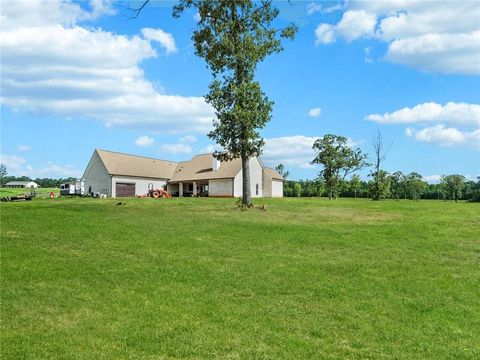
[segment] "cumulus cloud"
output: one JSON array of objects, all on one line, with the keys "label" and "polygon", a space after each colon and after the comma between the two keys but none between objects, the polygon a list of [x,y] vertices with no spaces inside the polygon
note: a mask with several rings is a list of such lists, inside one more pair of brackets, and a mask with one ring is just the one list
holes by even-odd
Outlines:
[{"label": "cumulus cloud", "polygon": [[[315,141],[321,137],[319,136],[312,136],[295,135],[293,136],[289,136],[273,138],[266,138],[262,156],[261,157],[265,164],[269,166],[275,166],[281,163],[285,165],[296,166],[306,169],[315,167],[309,163],[315,158],[315,153],[312,147]],[[364,141],[356,141],[350,138],[347,138],[347,145],[354,148]]]},{"label": "cumulus cloud", "polygon": [[141,136],[135,140],[135,143],[137,146],[144,147],[152,146],[154,143],[154,139],[147,136]]},{"label": "cumulus cloud", "polygon": [[173,53],[178,51],[176,47],[174,39],[172,34],[166,32],[161,29],[143,28],[141,31],[145,39],[155,41],[159,43],[163,47],[164,47],[167,53]]},{"label": "cumulus cloud", "polygon": [[425,71],[464,74],[480,74],[480,33],[478,23],[480,15],[480,3],[472,1],[460,2],[451,2],[413,0],[411,1],[389,1],[379,2],[353,1],[346,3],[346,10],[339,21],[335,24],[322,23],[318,25],[315,31],[317,44],[326,44],[334,42],[338,37],[350,41],[361,38],[375,38],[388,44],[386,59],[392,62],[409,65]]},{"label": "cumulus cloud", "polygon": [[192,148],[188,145],[180,143],[176,144],[165,144],[161,146],[162,150],[168,153],[173,154],[188,154],[192,152]]},{"label": "cumulus cloud", "polygon": [[313,168],[309,163],[314,158],[315,154],[312,148],[313,144],[319,137],[313,137],[298,135],[293,136],[289,136],[265,139],[265,146],[261,157],[263,162],[268,166],[275,166],[281,163],[288,166],[297,166],[301,168]]},{"label": "cumulus cloud", "polygon": [[444,147],[451,147],[457,145],[465,145],[477,148],[480,148],[480,129],[472,131],[461,131],[455,128],[447,127],[443,125],[436,125],[438,126],[428,127],[419,130],[412,128],[407,128],[405,131],[406,135],[413,138],[418,141],[426,143],[434,143]]},{"label": "cumulus cloud", "polygon": [[77,177],[81,177],[82,171],[69,164],[65,165],[60,165],[50,161],[37,167],[30,165],[25,158],[15,155],[0,154],[0,162],[6,166],[8,174],[14,176],[27,176],[31,178],[42,177],[56,178]]},{"label": "cumulus cloud", "polygon": [[[7,22],[0,32],[0,48],[2,55],[1,103],[19,111],[62,118],[85,118],[100,121],[106,126],[121,126],[139,129],[150,129],[175,132],[185,131],[208,132],[215,113],[202,97],[171,95],[158,92],[152,83],[146,79],[140,65],[143,60],[156,57],[157,53],[151,44],[152,39],[163,41],[167,51],[173,51],[173,44],[168,44],[169,34],[157,32],[155,28],[143,33],[149,39],[138,36],[125,36],[97,29],[81,27],[77,23],[85,17],[85,12],[77,4],[66,1],[49,1],[34,0],[26,2],[6,2],[7,6],[2,3],[2,20]],[[25,15],[17,6],[28,9]],[[159,34],[168,35],[162,38]]]},{"label": "cumulus cloud", "polygon": [[308,115],[310,117],[319,117],[321,114],[321,108],[319,107],[315,107],[317,108],[311,108],[313,109],[309,110]]},{"label": "cumulus cloud", "polygon": [[433,102],[429,102],[416,105],[412,108],[406,107],[391,113],[377,114],[368,115],[365,119],[383,124],[404,124],[440,122],[466,126],[480,126],[480,104],[474,104],[450,102],[443,105]]}]

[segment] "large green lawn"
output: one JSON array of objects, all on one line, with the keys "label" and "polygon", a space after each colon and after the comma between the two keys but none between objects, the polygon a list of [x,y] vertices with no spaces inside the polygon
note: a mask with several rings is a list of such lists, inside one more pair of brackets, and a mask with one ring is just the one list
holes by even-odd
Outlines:
[{"label": "large green lawn", "polygon": [[256,209],[244,212],[234,207],[232,199],[126,199],[126,205],[115,206],[119,199],[47,199],[1,204],[1,359],[212,359],[306,359],[317,358],[480,359],[480,204],[433,202],[303,199],[257,200],[258,204],[268,203],[266,213]]}]

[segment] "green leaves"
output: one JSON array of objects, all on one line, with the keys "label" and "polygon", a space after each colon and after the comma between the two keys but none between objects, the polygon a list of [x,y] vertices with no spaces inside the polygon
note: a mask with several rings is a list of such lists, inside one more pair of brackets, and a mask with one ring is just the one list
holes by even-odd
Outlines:
[{"label": "green leaves", "polygon": [[323,177],[330,191],[330,198],[336,192],[339,182],[344,179],[347,175],[359,170],[369,164],[366,161],[367,155],[362,153],[360,149],[352,149],[348,144],[348,139],[344,137],[331,134],[328,134],[323,137],[314,141],[313,148],[317,153],[315,159],[313,159],[312,164],[321,164],[323,168],[318,176]]},{"label": "green leaves", "polygon": [[273,103],[261,89],[260,84],[254,80],[256,66],[268,56],[283,49],[281,42],[283,38],[293,39],[297,30],[293,24],[283,29],[277,29],[272,24],[280,12],[274,8],[271,1],[226,0],[222,1],[200,0],[182,0],[174,7],[173,16],[178,17],[187,8],[196,8],[200,16],[200,20],[193,34],[196,54],[204,58],[214,77],[205,100],[215,108],[217,118],[214,122],[214,128],[208,135],[228,152],[218,156],[223,160],[240,157],[259,156],[264,143],[258,131],[270,120]]}]

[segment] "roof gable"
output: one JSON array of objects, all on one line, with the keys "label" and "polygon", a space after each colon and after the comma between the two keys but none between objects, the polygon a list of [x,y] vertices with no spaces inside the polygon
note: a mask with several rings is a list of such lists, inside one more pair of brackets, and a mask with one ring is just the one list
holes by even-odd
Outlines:
[{"label": "roof gable", "polygon": [[197,180],[220,179],[233,178],[241,171],[241,159],[234,159],[230,161],[225,161],[221,162],[219,169],[214,171],[212,168],[213,154],[209,153],[210,154],[203,154],[195,156],[189,161],[178,163],[171,180],[175,182]]},{"label": "roof gable", "polygon": [[176,162],[156,159],[140,156],[126,154],[97,149],[96,152],[110,175],[128,176],[154,178],[167,179],[171,178],[177,164]]}]

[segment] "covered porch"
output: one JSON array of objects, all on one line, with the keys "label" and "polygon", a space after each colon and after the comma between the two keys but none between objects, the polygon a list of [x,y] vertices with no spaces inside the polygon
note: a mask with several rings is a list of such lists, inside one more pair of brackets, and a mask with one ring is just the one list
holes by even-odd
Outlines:
[{"label": "covered porch", "polygon": [[167,190],[174,196],[185,197],[208,196],[209,184],[209,180],[199,180],[197,181],[170,183],[167,186]]}]

